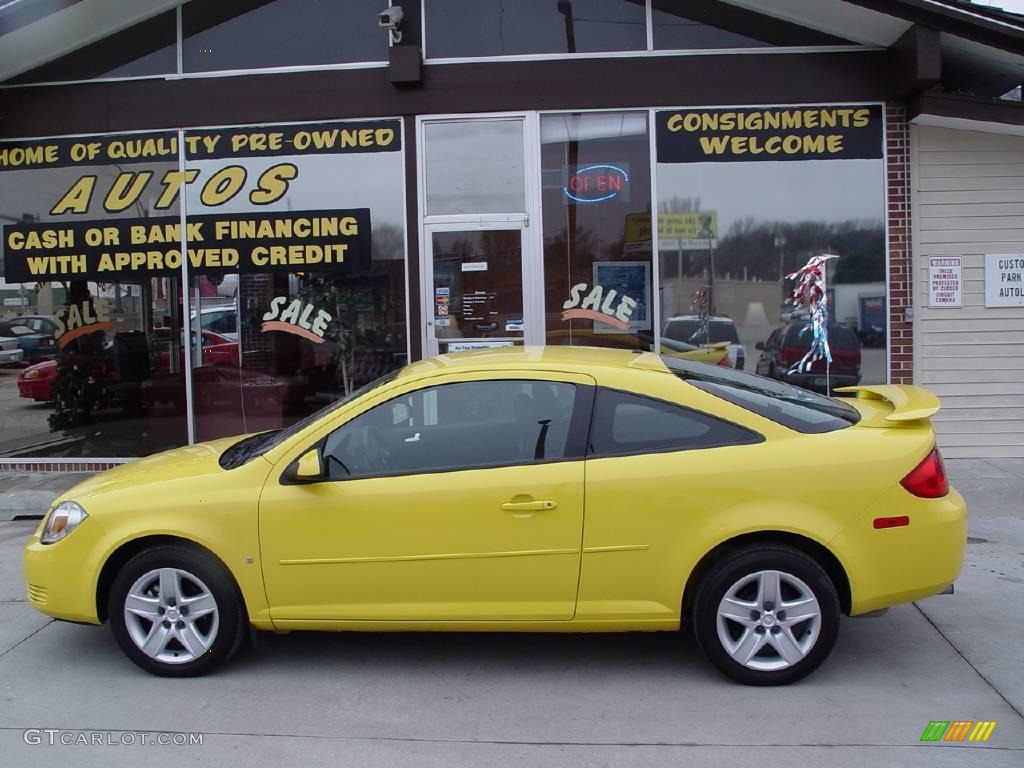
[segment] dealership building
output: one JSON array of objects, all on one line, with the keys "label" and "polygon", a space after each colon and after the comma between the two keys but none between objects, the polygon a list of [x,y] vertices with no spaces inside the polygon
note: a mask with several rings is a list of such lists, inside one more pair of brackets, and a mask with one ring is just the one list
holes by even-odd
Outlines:
[{"label": "dealership building", "polygon": [[784,277],[825,252],[831,313],[856,355],[860,383],[914,383],[933,389],[944,403],[934,422],[947,457],[1024,457],[1024,107],[1024,17],[954,0],[520,0],[424,0],[399,6],[361,0],[17,0],[0,5],[0,363],[0,466],[36,471],[93,470],[190,442],[286,426],[412,360],[435,354],[504,345],[595,345],[685,353],[730,340],[727,363],[765,372],[802,320],[784,302],[793,287]]}]

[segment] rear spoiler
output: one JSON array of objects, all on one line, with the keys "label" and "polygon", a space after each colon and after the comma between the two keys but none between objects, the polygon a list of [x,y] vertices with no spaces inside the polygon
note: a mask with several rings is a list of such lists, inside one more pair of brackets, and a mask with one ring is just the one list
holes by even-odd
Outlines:
[{"label": "rear spoiler", "polygon": [[892,412],[884,417],[885,421],[902,422],[919,420],[929,418],[939,410],[941,405],[937,396],[922,387],[900,384],[898,385],[866,385],[835,388],[834,392],[856,392],[858,399],[877,400],[885,401],[893,407]]}]

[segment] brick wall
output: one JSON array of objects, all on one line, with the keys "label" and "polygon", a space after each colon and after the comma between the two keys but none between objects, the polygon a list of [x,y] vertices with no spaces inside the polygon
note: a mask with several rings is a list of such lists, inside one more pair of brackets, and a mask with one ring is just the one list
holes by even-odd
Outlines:
[{"label": "brick wall", "polygon": [[912,305],[912,255],[910,205],[909,134],[905,109],[902,105],[890,104],[886,106],[887,198],[889,263],[890,373],[890,383],[913,383],[913,335],[912,324],[904,321],[905,309]]}]

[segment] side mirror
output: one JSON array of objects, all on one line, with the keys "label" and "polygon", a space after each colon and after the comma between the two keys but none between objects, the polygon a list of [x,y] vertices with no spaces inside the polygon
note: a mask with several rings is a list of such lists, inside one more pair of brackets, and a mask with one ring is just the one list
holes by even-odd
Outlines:
[{"label": "side mirror", "polygon": [[765,349],[765,343],[763,342],[757,342],[755,346],[755,350],[762,351],[766,350]]},{"label": "side mirror", "polygon": [[325,478],[320,452],[319,448],[312,448],[290,464],[284,473],[284,477],[288,482],[298,484],[315,482]]}]

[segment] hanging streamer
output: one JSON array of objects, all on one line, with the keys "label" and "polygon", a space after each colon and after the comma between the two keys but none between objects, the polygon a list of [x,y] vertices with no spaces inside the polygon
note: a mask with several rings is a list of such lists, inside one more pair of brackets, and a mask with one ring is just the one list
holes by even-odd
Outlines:
[{"label": "hanging streamer", "polygon": [[707,288],[700,288],[692,294],[690,307],[691,311],[696,313],[698,318],[698,329],[690,336],[690,341],[705,346],[710,344],[709,327],[709,305],[707,292]]},{"label": "hanging streamer", "polygon": [[792,294],[787,303],[797,307],[806,307],[809,312],[809,323],[801,332],[801,336],[809,331],[812,335],[810,347],[804,357],[790,368],[790,372],[808,372],[814,362],[824,359],[826,363],[826,377],[832,358],[827,334],[828,316],[828,299],[826,287],[826,266],[828,261],[840,257],[833,254],[821,254],[811,258],[804,267],[785,277],[796,281]]}]

